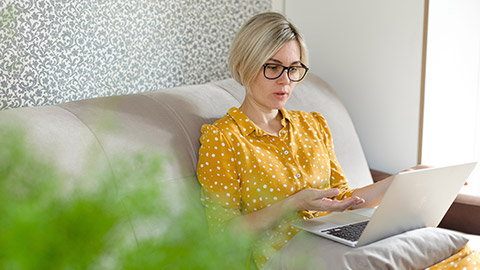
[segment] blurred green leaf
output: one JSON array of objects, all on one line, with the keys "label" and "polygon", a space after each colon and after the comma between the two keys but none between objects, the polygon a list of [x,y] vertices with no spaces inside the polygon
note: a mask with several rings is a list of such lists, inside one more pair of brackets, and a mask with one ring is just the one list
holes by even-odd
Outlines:
[{"label": "blurred green leaf", "polygon": [[227,232],[223,235],[209,236],[203,210],[198,199],[198,187],[164,182],[162,178],[162,156],[143,153],[116,159],[106,168],[90,168],[84,179],[76,179],[75,184],[93,180],[94,185],[77,185],[72,189],[65,189],[64,178],[49,164],[35,158],[25,144],[23,133],[18,129],[10,127],[0,127],[0,269],[245,269],[252,239],[247,235]]}]

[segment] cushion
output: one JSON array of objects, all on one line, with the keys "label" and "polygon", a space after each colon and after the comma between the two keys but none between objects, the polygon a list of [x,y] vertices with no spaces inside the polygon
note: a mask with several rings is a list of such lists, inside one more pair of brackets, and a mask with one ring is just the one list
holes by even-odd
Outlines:
[{"label": "cushion", "polygon": [[407,232],[378,241],[362,247],[352,248],[310,233],[303,231],[296,236],[267,262],[265,269],[424,269],[454,254],[466,245],[468,238],[459,233],[439,228],[422,228]]}]

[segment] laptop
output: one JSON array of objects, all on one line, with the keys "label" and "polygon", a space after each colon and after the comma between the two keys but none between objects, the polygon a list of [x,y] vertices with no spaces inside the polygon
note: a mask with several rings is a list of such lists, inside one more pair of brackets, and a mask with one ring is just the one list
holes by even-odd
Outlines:
[{"label": "laptop", "polygon": [[395,175],[393,180],[380,203],[376,208],[363,208],[342,212],[334,212],[328,215],[294,223],[293,225],[307,231],[352,247],[362,246],[382,239],[408,231],[424,227],[434,227],[438,225],[476,165],[475,162],[464,164],[403,172]]}]

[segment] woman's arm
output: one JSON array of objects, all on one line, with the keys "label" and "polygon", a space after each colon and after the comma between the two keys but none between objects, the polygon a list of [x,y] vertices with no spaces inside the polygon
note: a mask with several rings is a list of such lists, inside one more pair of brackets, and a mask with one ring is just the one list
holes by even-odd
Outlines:
[{"label": "woman's arm", "polygon": [[[369,207],[373,207],[378,205],[383,197],[384,194],[390,185],[393,179],[393,176],[390,176],[373,184],[357,189],[355,189],[351,196],[357,196],[362,198],[365,200],[365,204],[354,206],[353,208]],[[414,170],[418,170],[428,168],[431,166],[421,165],[416,166],[412,167],[401,172]]]},{"label": "woman's arm", "polygon": [[306,189],[298,192],[277,203],[258,211],[236,217],[229,223],[231,227],[243,229],[253,233],[259,233],[275,226],[282,219],[292,213],[303,210],[322,211],[343,211],[347,209],[364,203],[364,200],[358,197],[352,197],[342,200],[329,199],[339,194],[339,190],[337,189],[320,190],[316,189]]},{"label": "woman's arm", "polygon": [[357,196],[363,198],[365,201],[365,203],[360,205],[355,206],[352,208],[372,207],[377,206],[380,202],[383,197],[383,195],[386,191],[392,182],[393,176],[390,176],[386,178],[373,184],[356,189],[353,191],[352,196]]},{"label": "woman's arm", "polygon": [[[384,194],[393,180],[393,175],[370,185],[360,188],[354,190],[351,197],[341,200],[330,199],[339,194],[339,190],[335,188],[326,190],[310,189],[302,190],[271,206],[264,209],[234,218],[230,224],[235,224],[235,227],[239,226],[243,229],[246,229],[254,233],[261,232],[274,226],[283,218],[290,213],[303,210],[322,211],[343,211],[350,208],[373,207],[379,204]],[[417,170],[427,168],[430,166],[419,165],[403,171]]]}]

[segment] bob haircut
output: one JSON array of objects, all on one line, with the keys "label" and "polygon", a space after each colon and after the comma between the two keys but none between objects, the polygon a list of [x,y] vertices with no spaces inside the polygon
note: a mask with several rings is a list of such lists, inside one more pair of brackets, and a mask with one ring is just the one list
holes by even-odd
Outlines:
[{"label": "bob haircut", "polygon": [[230,72],[234,79],[248,89],[263,65],[269,59],[289,41],[294,40],[298,42],[300,49],[300,60],[303,64],[308,65],[308,53],[304,39],[296,27],[281,14],[274,12],[268,12],[255,15],[244,24],[235,37],[230,50],[229,63]]}]

